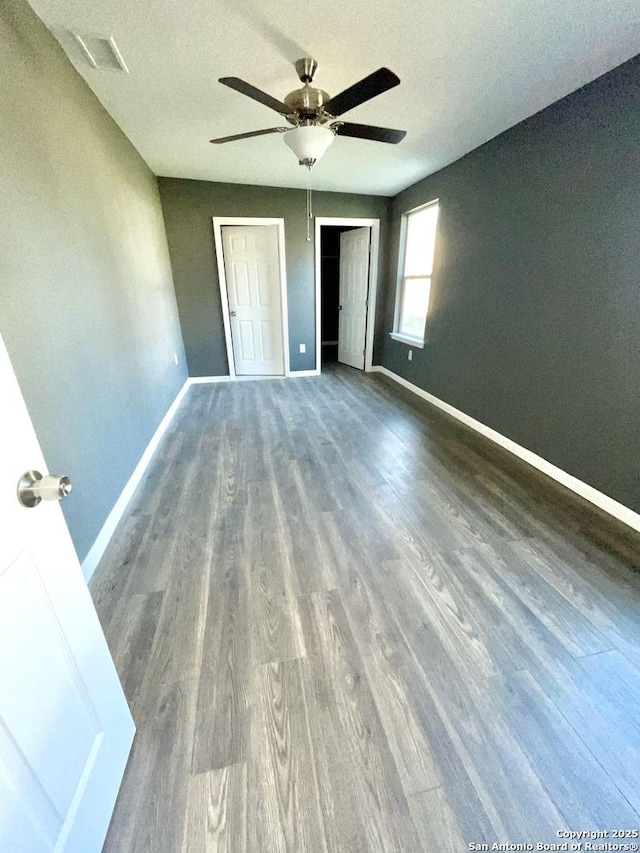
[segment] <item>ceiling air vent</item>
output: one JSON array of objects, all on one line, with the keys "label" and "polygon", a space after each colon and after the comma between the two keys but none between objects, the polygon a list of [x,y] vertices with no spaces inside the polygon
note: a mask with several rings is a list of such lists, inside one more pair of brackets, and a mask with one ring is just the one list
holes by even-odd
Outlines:
[{"label": "ceiling air vent", "polygon": [[91,34],[81,34],[72,32],[73,39],[80,48],[84,56],[93,68],[129,72],[113,37],[105,35]]}]

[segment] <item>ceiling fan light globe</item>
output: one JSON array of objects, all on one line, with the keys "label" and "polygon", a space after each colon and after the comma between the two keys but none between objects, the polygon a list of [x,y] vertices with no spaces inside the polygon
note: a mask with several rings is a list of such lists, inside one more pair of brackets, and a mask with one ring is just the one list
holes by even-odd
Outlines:
[{"label": "ceiling fan light globe", "polygon": [[334,134],[332,130],[326,127],[308,125],[295,128],[286,132],[283,137],[286,144],[294,153],[300,162],[311,161],[317,162],[324,154],[334,139]]}]

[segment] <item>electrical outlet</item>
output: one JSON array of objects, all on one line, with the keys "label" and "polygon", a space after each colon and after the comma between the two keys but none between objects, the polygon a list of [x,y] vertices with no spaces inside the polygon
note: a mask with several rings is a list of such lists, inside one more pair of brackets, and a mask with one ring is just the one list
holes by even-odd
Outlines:
[{"label": "electrical outlet", "polygon": [[413,357],[413,353],[412,349],[409,349],[408,352],[408,360],[411,361],[412,361]]},{"label": "electrical outlet", "polygon": [[302,353],[306,353],[306,344],[302,343],[299,346],[299,352]]},{"label": "electrical outlet", "polygon": [[178,365],[179,361],[177,352],[174,352],[174,357],[173,355],[175,365]]}]

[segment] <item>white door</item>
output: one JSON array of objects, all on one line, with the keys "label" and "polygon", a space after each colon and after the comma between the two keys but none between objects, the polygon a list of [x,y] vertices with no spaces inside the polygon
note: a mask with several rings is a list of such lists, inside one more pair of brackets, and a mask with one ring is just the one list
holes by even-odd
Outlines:
[{"label": "white door", "polygon": [[363,369],[365,362],[365,347],[369,274],[370,227],[364,227],[341,233],[340,238],[339,286],[339,324],[338,361],[356,368]]},{"label": "white door", "polygon": [[276,225],[224,225],[222,229],[223,252],[228,298],[235,370],[237,375],[284,375],[284,370],[278,229]]},{"label": "white door", "polygon": [[134,725],[58,502],[45,502],[29,510],[19,504],[16,494],[17,481],[26,470],[35,469],[46,475],[46,466],[5,348],[0,337],[0,532],[0,850],[15,853],[34,853],[42,851],[97,853],[102,846],[134,734]]}]

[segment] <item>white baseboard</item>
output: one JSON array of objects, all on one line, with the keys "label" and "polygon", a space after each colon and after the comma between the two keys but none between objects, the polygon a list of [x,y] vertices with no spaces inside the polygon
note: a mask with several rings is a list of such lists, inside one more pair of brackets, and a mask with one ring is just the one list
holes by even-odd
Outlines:
[{"label": "white baseboard", "polygon": [[319,375],[317,370],[291,371],[287,376],[279,375],[234,376],[221,376],[191,377],[187,380],[188,385],[199,384],[204,384],[225,382],[248,381],[255,381],[285,379],[313,376]]},{"label": "white baseboard", "polygon": [[230,382],[235,380],[231,376],[227,375],[225,376],[215,376],[193,377],[189,377],[187,380],[187,385],[189,386],[197,384],[204,384],[226,382]]},{"label": "white baseboard", "polygon": [[640,532],[640,515],[634,511],[582,481],[496,431],[384,367],[379,365],[373,365],[371,372],[381,373],[489,439],[590,502],[635,530]]},{"label": "white baseboard", "polygon": [[112,536],[149,464],[158,445],[191,383],[187,379],[163,418],[142,455],[127,483],[109,514],[91,548],[82,563],[82,570],[87,583],[95,570]]}]

